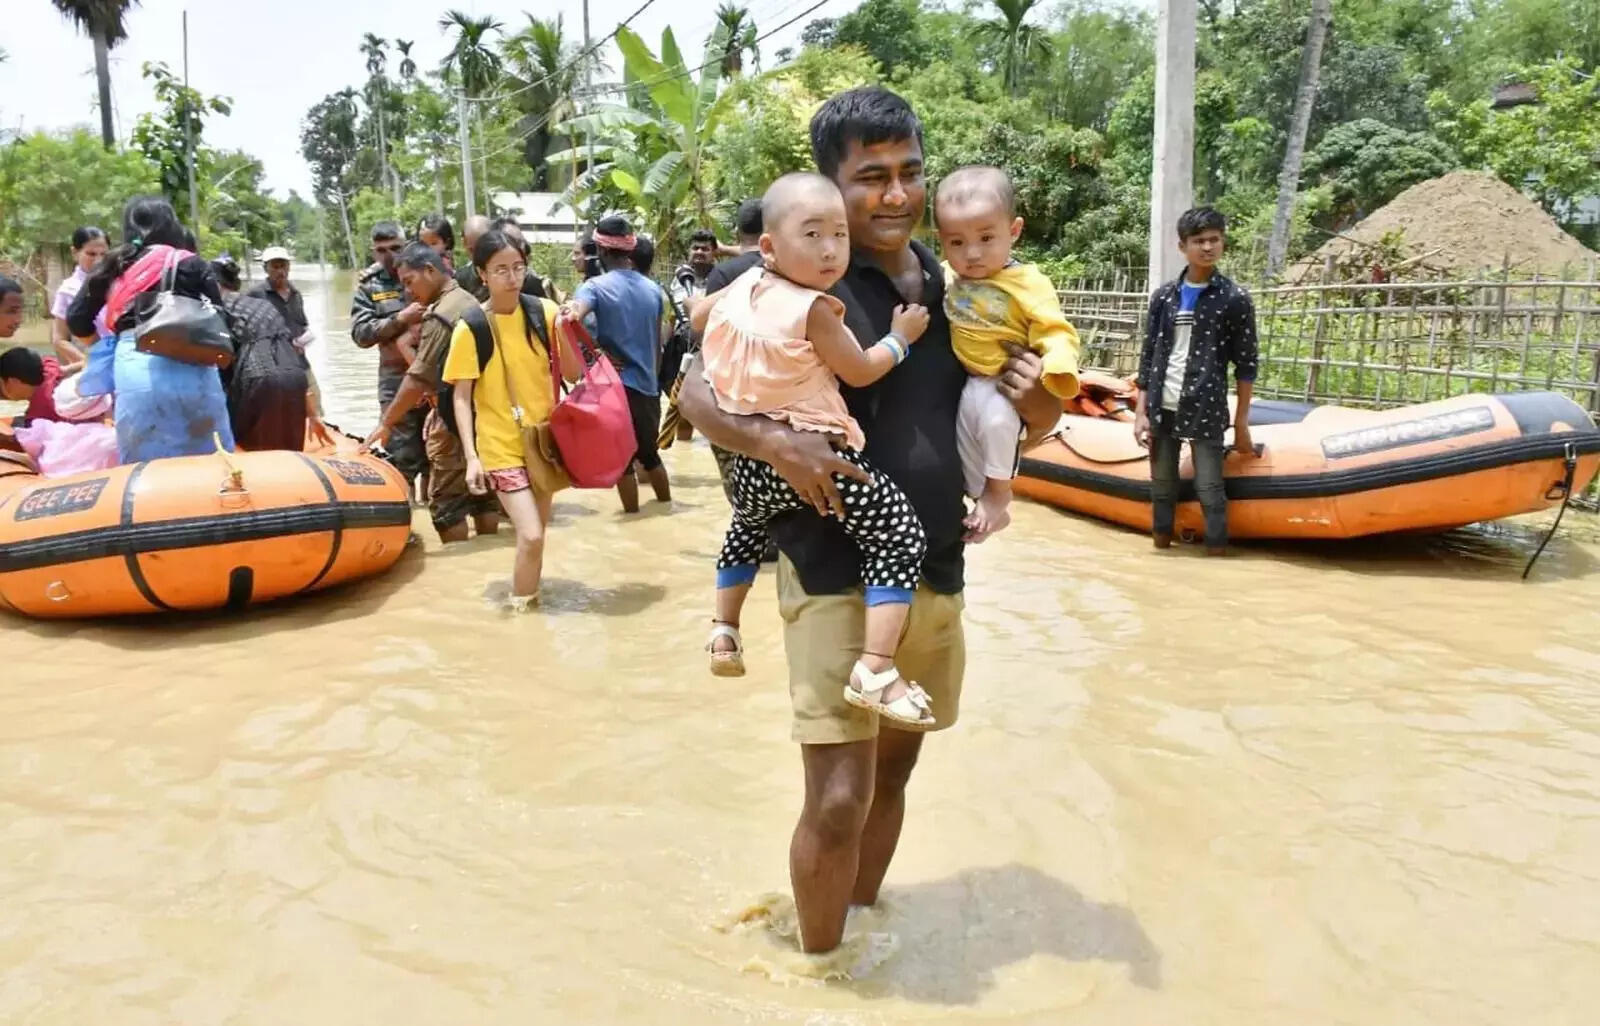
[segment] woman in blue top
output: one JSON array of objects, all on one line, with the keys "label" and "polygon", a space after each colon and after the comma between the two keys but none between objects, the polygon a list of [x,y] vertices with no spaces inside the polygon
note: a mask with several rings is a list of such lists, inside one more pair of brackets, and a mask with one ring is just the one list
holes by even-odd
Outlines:
[{"label": "woman in blue top", "polygon": [[[222,380],[216,367],[183,362],[137,349],[135,329],[137,317],[131,295],[124,303],[118,280],[145,260],[165,259],[160,246],[178,251],[171,287],[175,294],[209,302],[227,320],[216,275],[211,265],[193,252],[194,238],[181,224],[169,202],[158,196],[139,196],[129,201],[123,213],[123,243],[101,258],[69,306],[66,321],[73,336],[89,344],[95,340],[97,316],[105,309],[105,327],[117,337],[114,360],[116,424],[120,460],[124,463],[213,452],[218,445],[231,452],[234,443]],[[142,291],[160,290],[161,280],[155,276]],[[137,274],[129,282],[141,281]]]},{"label": "woman in blue top", "polygon": [[[637,443],[636,462],[645,472],[659,502],[671,502],[669,477],[656,448],[661,416],[657,371],[665,324],[663,295],[658,285],[635,268],[634,255],[637,239],[629,222],[619,214],[600,219],[593,234],[604,273],[583,283],[565,308],[567,315],[580,320],[593,312],[597,331],[597,342],[617,366],[628,400]],[[617,486],[625,513],[639,511],[638,481],[626,473]]]}]

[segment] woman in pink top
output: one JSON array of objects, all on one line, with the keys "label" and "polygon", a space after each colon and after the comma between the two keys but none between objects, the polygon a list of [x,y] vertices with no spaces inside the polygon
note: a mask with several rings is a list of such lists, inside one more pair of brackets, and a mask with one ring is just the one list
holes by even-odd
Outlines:
[{"label": "woman in pink top", "polygon": [[[72,251],[75,265],[73,271],[59,286],[51,304],[53,344],[58,358],[70,365],[84,361],[85,351],[74,342],[66,320],[72,302],[82,287],[87,277],[107,251],[108,245],[105,233],[99,227],[83,226],[75,230],[71,238]],[[108,334],[102,316],[96,319],[97,338]]]},{"label": "woman in pink top", "polygon": [[[798,430],[814,430],[833,436],[842,456],[863,471],[865,481],[837,476],[843,507],[832,511],[860,551],[866,604],[865,649],[844,686],[845,700],[900,722],[929,727],[934,721],[925,691],[900,677],[893,662],[928,543],[922,526],[904,492],[863,458],[864,437],[839,391],[839,379],[856,388],[874,383],[903,361],[928,324],[928,311],[915,305],[898,308],[889,334],[864,350],[843,321],[843,304],[824,293],[840,279],[849,263],[849,238],[844,201],[833,181],[812,172],[781,177],[764,195],[763,267],[746,272],[716,299],[702,345],[705,376],[721,408],[730,413],[768,416]],[[716,616],[708,645],[714,675],[743,676],[739,615],[767,544],[767,522],[776,515],[812,507],[769,464],[737,455],[728,479],[736,510],[717,564]]]}]

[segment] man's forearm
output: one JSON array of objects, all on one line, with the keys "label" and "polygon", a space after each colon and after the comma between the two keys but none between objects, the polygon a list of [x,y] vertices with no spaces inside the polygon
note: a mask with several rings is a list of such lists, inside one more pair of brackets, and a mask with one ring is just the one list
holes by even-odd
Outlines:
[{"label": "man's forearm", "polygon": [[704,378],[703,362],[697,353],[687,372],[678,398],[680,413],[713,444],[721,448],[758,459],[764,459],[775,434],[788,430],[768,417],[730,414],[720,408]]},{"label": "man's forearm", "polygon": [[407,414],[421,402],[431,392],[411,374],[407,374],[402,380],[393,399],[383,413],[381,420],[384,425],[391,428],[398,426]]},{"label": "man's forearm", "polygon": [[351,333],[352,339],[360,348],[369,348],[392,340],[402,334],[407,326],[399,318],[397,314],[384,318],[371,317],[358,319],[352,324]]},{"label": "man's forearm", "polygon": [[1236,383],[1237,400],[1235,414],[1235,422],[1248,423],[1248,415],[1253,395],[1253,381],[1241,381]]}]

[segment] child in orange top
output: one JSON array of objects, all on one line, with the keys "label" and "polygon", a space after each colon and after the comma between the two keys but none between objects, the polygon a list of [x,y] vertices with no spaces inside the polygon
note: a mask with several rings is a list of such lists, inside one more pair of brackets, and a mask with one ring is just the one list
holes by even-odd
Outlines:
[{"label": "child in orange top", "polygon": [[[835,183],[816,173],[782,176],[764,195],[763,267],[747,271],[722,293],[712,310],[702,345],[705,377],[720,407],[729,413],[767,416],[800,430],[833,435],[842,457],[866,471],[871,483],[835,476],[845,506],[840,522],[861,552],[866,605],[865,648],[844,688],[845,700],[901,722],[927,727],[934,723],[926,692],[900,677],[893,663],[928,543],[922,525],[904,492],[863,458],[864,434],[847,409],[837,382],[859,387],[874,383],[901,362],[928,326],[928,311],[915,305],[898,308],[889,334],[864,350],[843,321],[843,304],[825,293],[845,274],[850,253],[845,204]],[[776,515],[809,506],[769,464],[737,455],[728,479],[736,510],[717,565],[717,610],[708,646],[713,674],[736,677],[744,673],[738,618],[767,543],[767,522]]]}]

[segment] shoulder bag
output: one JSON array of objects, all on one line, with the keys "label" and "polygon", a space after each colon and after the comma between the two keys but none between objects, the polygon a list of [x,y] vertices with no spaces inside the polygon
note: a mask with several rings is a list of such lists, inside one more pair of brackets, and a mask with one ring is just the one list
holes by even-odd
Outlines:
[{"label": "shoulder bag", "polygon": [[182,259],[193,254],[173,248],[166,253],[158,292],[140,292],[133,300],[135,319],[134,333],[136,349],[185,363],[223,368],[232,362],[234,355],[233,342],[223,313],[207,299],[179,295],[174,290],[177,267]]},{"label": "shoulder bag", "polygon": [[562,377],[559,337],[551,347],[551,370],[557,402],[548,425],[568,476],[577,488],[608,488],[614,486],[630,466],[638,448],[625,388],[609,358],[595,346],[586,329],[576,320],[563,318],[556,323],[557,336],[564,334],[586,363],[582,377],[567,390]]}]

